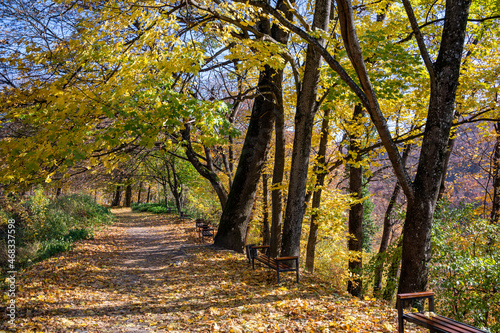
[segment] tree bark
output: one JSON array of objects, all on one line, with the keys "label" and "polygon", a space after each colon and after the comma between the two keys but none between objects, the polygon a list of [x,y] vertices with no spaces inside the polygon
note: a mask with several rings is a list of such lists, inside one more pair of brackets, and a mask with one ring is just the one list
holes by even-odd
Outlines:
[{"label": "tree bark", "polygon": [[[167,181],[171,192],[174,198],[177,210],[180,215],[182,213],[183,205],[183,188],[176,171],[175,164],[173,161],[164,160],[165,166],[167,173]],[[165,204],[168,206],[168,203]]]},{"label": "tree bark", "polygon": [[438,201],[442,199],[445,193],[446,188],[445,183],[447,174],[448,166],[452,151],[453,151],[456,139],[454,138],[450,138],[449,140],[447,150],[446,148],[444,167],[444,171],[442,175],[439,193],[438,196]]},{"label": "tree bark", "polygon": [[151,187],[149,184],[147,194],[147,198],[146,202],[149,203],[150,201]]},{"label": "tree bark", "polygon": [[142,190],[143,190],[142,188],[143,182],[141,182],[140,181],[139,186],[137,197],[137,203],[141,203],[141,198]]},{"label": "tree bark", "polygon": [[[319,70],[322,58],[317,49],[310,45],[307,49],[303,81],[301,89],[298,96],[295,118],[295,133],[292,154],[292,160],[287,203],[283,228],[282,245],[281,255],[286,256],[300,256],[300,241],[305,204],[305,198],[309,160],[311,145],[312,130],[314,125],[314,119],[318,106],[316,101],[320,72]],[[331,4],[331,0],[317,0],[313,22],[313,28],[328,31],[328,24],[330,16]],[[321,45],[325,44],[324,40],[320,40]]]},{"label": "tree bark", "polygon": [[281,242],[283,217],[283,192],[282,188],[285,170],[285,156],[286,150],[284,129],[285,125],[284,120],[284,113],[282,91],[282,81],[283,71],[280,71],[281,78],[277,83],[275,92],[277,100],[277,106],[275,109],[275,148],[274,163],[271,194],[272,208],[271,238],[270,241],[270,255],[274,257],[278,257],[281,246]]},{"label": "tree bark", "polygon": [[131,206],[132,198],[132,185],[130,184],[126,186],[125,195],[125,207],[129,207]]},{"label": "tree bark", "polygon": [[[396,181],[393,192],[389,201],[384,217],[382,238],[377,257],[377,261],[374,274],[375,274],[374,289],[374,295],[378,297],[382,288],[382,283],[385,260],[383,257],[384,253],[387,251],[394,224],[391,220],[391,216],[394,208],[396,204],[398,196],[401,191],[401,187],[398,181]],[[411,150],[411,146],[407,145],[403,152],[403,156],[402,160],[405,165]]]},{"label": "tree bark", "polygon": [[401,262],[400,251],[402,244],[402,239],[400,238],[397,245],[394,253],[391,259],[386,282],[386,286],[383,295],[383,299],[388,300],[386,301],[391,301],[394,295],[395,290],[397,289],[398,283],[398,276],[400,272]]},{"label": "tree bark", "polygon": [[374,295],[378,297],[380,292],[382,288],[382,283],[385,260],[383,257],[389,246],[390,237],[393,229],[393,224],[391,220],[391,215],[396,202],[400,192],[401,188],[398,182],[396,182],[395,186],[388,205],[384,217],[383,228],[383,232],[380,245],[379,250],[377,257],[377,261],[374,274],[375,275],[374,288]]},{"label": "tree bark", "polygon": [[[353,159],[349,167],[349,191],[352,197],[359,201],[356,203],[350,207],[348,225],[349,234],[348,243],[348,250],[352,256],[349,260],[348,265],[351,277],[348,282],[347,291],[354,296],[360,296],[362,289],[362,262],[363,240],[363,203],[360,201],[363,196],[362,192],[363,188],[363,174],[362,167],[356,165],[361,161],[360,144],[359,145],[360,137],[354,133],[350,133],[350,153]],[[359,104],[355,106],[353,117],[353,123],[357,123],[362,115],[362,108]]]},{"label": "tree bark", "polygon": [[262,173],[262,184],[263,192],[262,190],[263,210],[263,215],[262,238],[262,244],[265,245],[269,245],[270,243],[270,237],[269,214],[269,200],[268,181],[269,175],[264,173],[263,175]]},{"label": "tree bark", "polygon": [[491,163],[492,165],[492,183],[493,188],[492,201],[492,205],[490,219],[490,223],[495,224],[499,224],[500,208],[500,121],[494,125],[496,133],[496,136],[494,149]]},{"label": "tree bark", "polygon": [[122,187],[118,185],[116,188],[116,189],[112,202],[111,206],[119,206],[121,201],[122,189]]},{"label": "tree bark", "polygon": [[329,136],[329,125],[330,109],[325,109],[323,117],[321,131],[321,137],[316,160],[317,160],[316,164],[314,168],[314,172],[316,175],[316,182],[312,200],[312,212],[310,222],[310,228],[307,245],[306,256],[306,270],[312,273],[314,270],[315,252],[319,225],[317,221],[318,213],[318,209],[320,208],[322,192],[328,170],[326,166],[326,152]]},{"label": "tree bark", "polygon": [[[218,230],[213,245],[242,252],[245,244],[248,222],[254,202],[257,187],[270,144],[273,130],[275,108],[279,102],[276,98],[276,90],[281,92],[281,88],[282,72],[267,65],[266,64],[260,74],[257,88],[260,95],[255,98],[248,128],[239,161],[228,197],[220,221]],[[280,28],[275,27],[271,29],[270,22],[266,19],[259,24],[260,31],[271,35],[274,39],[283,44],[288,43],[288,34],[283,32]],[[278,9],[286,6],[283,0],[279,0],[276,5]]]}]

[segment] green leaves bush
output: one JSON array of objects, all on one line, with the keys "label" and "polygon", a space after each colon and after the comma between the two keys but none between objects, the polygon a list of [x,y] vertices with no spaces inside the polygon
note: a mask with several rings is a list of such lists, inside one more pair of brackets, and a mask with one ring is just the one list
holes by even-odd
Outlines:
[{"label": "green leaves bush", "polygon": [[58,239],[53,239],[48,241],[44,242],[39,250],[37,255],[36,260],[43,260],[51,257],[62,252],[70,250],[72,246],[72,242],[70,240]]},{"label": "green leaves bush", "polygon": [[500,226],[491,224],[478,216],[472,203],[453,208],[447,203],[442,203],[436,213],[432,237],[433,255],[430,270],[431,289],[438,293],[437,304],[439,313],[452,317],[479,327],[488,328],[495,332],[500,331],[500,248]]},{"label": "green leaves bush", "polygon": [[76,194],[63,196],[51,201],[45,195],[43,189],[39,188],[24,202],[14,200],[9,213],[2,211],[0,206],[0,257],[0,263],[4,268],[5,254],[7,253],[5,228],[7,219],[12,218],[16,219],[16,250],[18,254],[16,258],[18,266],[24,266],[31,262],[48,258],[58,253],[63,252],[71,248],[73,242],[83,239],[91,239],[95,229],[111,223],[115,219],[108,208],[98,205],[91,196]]},{"label": "green leaves bush", "polygon": [[157,214],[172,212],[172,208],[170,208],[170,209],[163,204],[153,203],[135,203],[131,205],[132,210],[137,211],[145,212],[149,212]]}]

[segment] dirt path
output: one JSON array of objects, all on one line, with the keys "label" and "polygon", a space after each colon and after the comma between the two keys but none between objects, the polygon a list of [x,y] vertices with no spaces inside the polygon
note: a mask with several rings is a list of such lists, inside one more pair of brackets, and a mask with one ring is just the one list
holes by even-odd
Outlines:
[{"label": "dirt path", "polygon": [[[122,210],[115,212],[120,220],[97,234],[93,240],[78,242],[73,250],[34,265],[18,275],[17,310],[16,328],[18,332],[77,332],[81,333],[108,332],[336,332],[396,332],[396,310],[386,304],[370,299],[360,300],[335,291],[326,283],[313,276],[301,273],[301,283],[297,285],[293,274],[283,276],[283,283],[277,286],[275,272],[259,268],[252,270],[244,256],[230,251],[216,251],[195,239],[193,220],[181,220],[170,215],[153,215]],[[408,332],[417,332],[409,328]]]},{"label": "dirt path", "polygon": [[98,232],[94,240],[79,242],[74,250],[36,265],[20,276],[18,306],[18,327],[20,331],[75,332],[143,332],[156,331],[162,322],[158,305],[165,283],[169,278],[169,270],[173,267],[182,266],[189,257],[185,249],[201,246],[194,243],[192,221],[181,220],[171,216],[132,213],[129,208],[114,211],[119,220],[104,231]]}]

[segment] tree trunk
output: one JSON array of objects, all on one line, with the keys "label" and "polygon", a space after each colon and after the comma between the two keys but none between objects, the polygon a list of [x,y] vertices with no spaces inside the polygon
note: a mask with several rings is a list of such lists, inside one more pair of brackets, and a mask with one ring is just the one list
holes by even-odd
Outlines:
[{"label": "tree trunk", "polygon": [[492,204],[490,219],[491,224],[499,224],[500,208],[500,121],[494,125],[496,133],[496,136],[494,149],[491,163],[492,167],[492,181],[493,185]]},{"label": "tree trunk", "polygon": [[125,207],[129,207],[131,206],[132,198],[132,185],[130,184],[126,186],[125,195]]},{"label": "tree trunk", "polygon": [[445,170],[442,175],[441,183],[439,192],[438,197],[438,201],[442,199],[444,195],[446,188],[445,184],[447,173],[446,171],[448,168],[449,161],[455,144],[456,138],[452,137],[454,138],[450,138],[448,144],[448,148],[446,149],[444,166],[444,170]]},{"label": "tree trunk", "polygon": [[[390,237],[392,233],[394,224],[391,220],[391,216],[394,208],[396,204],[398,196],[401,191],[401,186],[397,180],[394,189],[388,204],[384,217],[382,238],[377,257],[377,261],[374,274],[375,275],[374,288],[374,295],[378,297],[382,288],[382,283],[384,267],[385,262],[384,255],[387,250],[389,246]],[[407,145],[403,152],[403,156],[402,160],[405,165],[411,150],[411,145]]]},{"label": "tree trunk", "polygon": [[447,0],[442,38],[438,58],[432,67],[431,80],[431,93],[428,114],[417,172],[413,183],[415,196],[413,200],[408,200],[407,214],[403,231],[402,262],[400,281],[398,292],[403,293],[421,291],[426,290],[428,277],[428,265],[430,258],[430,241],[432,222],[435,207],[441,184],[442,176],[444,172],[446,150],[448,146],[450,131],[453,120],[456,93],[460,72],[460,68],[469,8],[471,0]]},{"label": "tree trunk", "polygon": [[149,184],[147,194],[147,198],[146,202],[149,203],[150,201],[151,187]]},{"label": "tree trunk", "polygon": [[218,231],[215,237],[214,244],[217,246],[242,252],[246,235],[246,231],[249,218],[253,205],[260,175],[265,163],[265,159],[270,143],[273,127],[274,118],[273,111],[273,104],[269,87],[272,85],[273,77],[276,71],[267,65],[265,70],[261,72],[258,85],[260,94],[255,100],[249,125],[231,189],[220,220]]},{"label": "tree trunk", "polygon": [[398,284],[398,277],[400,270],[401,262],[400,251],[402,244],[402,239],[400,238],[397,245],[394,253],[391,259],[386,282],[386,286],[383,295],[383,299],[388,300],[386,301],[391,301],[397,288]]},{"label": "tree trunk", "polygon": [[270,243],[270,238],[269,215],[269,200],[268,181],[269,175],[264,173],[262,176],[263,192],[262,190],[263,208],[263,216],[262,237],[263,241],[262,244],[265,245],[269,245]]},{"label": "tree trunk", "polygon": [[62,189],[61,187],[57,187],[56,192],[56,198],[58,198],[62,193]]},{"label": "tree trunk", "polygon": [[121,201],[122,189],[122,187],[118,185],[116,188],[115,194],[113,199],[112,202],[111,206],[119,206]]},{"label": "tree trunk", "polygon": [[[361,161],[361,155],[359,142],[360,138],[356,133],[350,133],[350,155],[354,158],[349,166],[349,191],[352,197],[359,201],[353,205],[350,208],[348,226],[349,232],[348,247],[351,257],[348,265],[351,277],[348,282],[347,291],[354,296],[360,296],[362,289],[362,281],[361,277],[362,273],[363,230],[363,203],[360,201],[363,196],[362,192],[363,188],[363,176],[362,167],[355,166]],[[353,123],[358,123],[359,119],[362,115],[362,109],[361,105],[356,105],[353,114]]]},{"label": "tree trunk", "polygon": [[198,158],[198,157],[191,144],[191,137],[190,133],[191,129],[191,124],[185,124],[185,128],[181,134],[184,141],[184,146],[186,149],[186,155],[189,161],[201,176],[208,180],[217,194],[222,209],[224,209],[227,199],[228,194],[221,181],[214,169],[213,165],[210,163],[208,161],[211,161],[209,154],[209,148],[204,149],[207,153],[207,165],[203,165]]},{"label": "tree trunk", "polygon": [[[283,228],[282,245],[281,255],[286,256],[300,256],[300,240],[302,227],[302,223],[305,207],[305,198],[307,179],[307,175],[311,145],[312,130],[314,125],[314,119],[318,106],[316,99],[320,73],[321,55],[316,48],[309,44],[307,49],[303,83],[300,92],[298,92],[298,98],[295,117],[295,134],[292,155],[292,159],[288,197]],[[330,16],[331,0],[317,0],[313,22],[313,28],[328,31],[328,24]],[[321,45],[324,45],[324,40],[320,40]]]},{"label": "tree trunk", "polygon": [[[281,87],[282,70],[278,70],[266,65],[260,75],[257,89],[260,95],[255,98],[248,128],[239,161],[228,197],[220,221],[218,230],[213,245],[242,252],[245,244],[248,223],[261,173],[270,144],[274,122],[274,111],[279,101],[275,100],[276,92],[276,87]],[[267,19],[259,23],[259,30],[272,36],[277,41],[284,44],[288,43],[288,35],[276,27],[271,28]],[[286,8],[284,1],[280,0],[276,3],[277,8]]]},{"label": "tree trunk", "polygon": [[310,228],[307,245],[306,256],[306,270],[312,273],[314,270],[315,252],[319,225],[317,221],[318,214],[318,210],[320,207],[322,190],[328,170],[326,167],[326,152],[329,136],[329,125],[330,109],[325,109],[323,117],[321,131],[321,136],[314,172],[316,175],[316,181],[315,188],[312,200],[312,210],[310,222]]},{"label": "tree trunk", "polygon": [[[160,183],[162,187],[163,191],[163,203],[165,207],[168,207],[168,188],[167,183],[163,182],[165,183]],[[160,197],[158,201],[159,203],[160,201]]]},{"label": "tree trunk", "polygon": [[380,292],[382,288],[382,283],[385,260],[384,255],[388,248],[393,225],[391,220],[391,216],[393,209],[395,205],[400,192],[401,188],[398,182],[396,182],[395,186],[388,205],[384,217],[383,228],[383,232],[380,246],[379,251],[377,256],[377,260],[374,275],[375,275],[374,288],[374,295],[378,297],[380,296]]},{"label": "tree trunk", "polygon": [[[164,165],[165,167],[168,185],[172,194],[174,198],[177,210],[180,215],[183,207],[182,196],[183,194],[182,185],[179,180],[178,174],[177,174],[175,166],[175,162],[173,161],[164,160]],[[168,206],[168,203],[165,204]]]},{"label": "tree trunk", "polygon": [[284,113],[282,91],[282,80],[283,72],[281,71],[281,77],[279,81],[276,85],[276,92],[277,104],[275,116],[275,150],[274,163],[271,194],[272,206],[272,219],[271,228],[270,251],[270,255],[274,257],[279,256],[279,251],[281,247],[282,224],[283,210],[283,203],[282,190],[285,167],[285,154],[286,150],[284,130]]},{"label": "tree trunk", "polygon": [[140,182],[139,185],[138,193],[137,198],[137,203],[141,203],[141,199],[142,189],[143,182]]}]

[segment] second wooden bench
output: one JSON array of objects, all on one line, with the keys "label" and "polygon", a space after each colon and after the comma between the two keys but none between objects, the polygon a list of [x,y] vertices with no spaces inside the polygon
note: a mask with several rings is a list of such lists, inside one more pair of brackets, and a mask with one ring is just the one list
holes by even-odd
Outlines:
[{"label": "second wooden bench", "polygon": [[[439,315],[434,314],[434,292],[427,291],[422,292],[399,294],[397,296],[398,320],[399,328],[398,333],[404,333],[404,320],[411,322],[419,326],[427,328],[432,332],[451,333],[487,333],[487,332],[479,329]],[[421,312],[417,312],[403,313],[403,309],[404,303],[414,300],[418,300],[421,299],[429,299],[429,313]]]},{"label": "second wooden bench", "polygon": [[[299,283],[299,271],[298,258],[297,256],[281,257],[274,258],[270,256],[269,245],[258,246],[254,244],[250,244],[246,246],[247,257],[252,264],[252,269],[255,269],[255,260],[259,261],[268,267],[275,270],[277,274],[277,282],[279,285],[280,279],[280,272],[296,271],[296,282]],[[265,250],[266,253],[259,252],[259,250]]]},{"label": "second wooden bench", "polygon": [[213,239],[215,234],[215,230],[206,220],[200,219],[196,219],[195,224],[196,222],[196,227],[199,238],[203,240],[205,236],[206,237],[209,237]]}]

